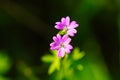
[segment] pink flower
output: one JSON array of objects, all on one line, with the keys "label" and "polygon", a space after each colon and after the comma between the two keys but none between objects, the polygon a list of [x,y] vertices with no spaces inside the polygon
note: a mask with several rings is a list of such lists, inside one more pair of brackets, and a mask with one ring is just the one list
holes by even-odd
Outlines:
[{"label": "pink flower", "polygon": [[69,35],[60,36],[62,35],[58,34],[57,35],[53,37],[54,42],[53,42],[50,44],[51,48],[49,49],[53,50],[57,50],[58,52],[58,57],[64,57],[65,53],[70,53],[72,48],[74,48],[69,44],[71,41],[71,39],[67,36]]},{"label": "pink flower", "polygon": [[76,34],[77,32],[75,28],[79,26],[76,22],[77,21],[71,21],[70,23],[70,17],[68,15],[65,19],[64,16],[62,19],[61,17],[61,22],[56,22],[55,25],[56,23],[55,27],[56,29],[63,30],[68,34],[66,35],[74,36],[75,32]]}]

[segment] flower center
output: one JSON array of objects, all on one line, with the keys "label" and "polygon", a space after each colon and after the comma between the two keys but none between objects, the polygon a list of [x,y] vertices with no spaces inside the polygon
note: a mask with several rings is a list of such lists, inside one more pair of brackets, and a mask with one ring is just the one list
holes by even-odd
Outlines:
[{"label": "flower center", "polygon": [[67,32],[68,29],[66,25],[63,30],[65,32]]},{"label": "flower center", "polygon": [[61,49],[63,47],[64,49],[64,45],[65,44],[61,43],[60,44]]}]

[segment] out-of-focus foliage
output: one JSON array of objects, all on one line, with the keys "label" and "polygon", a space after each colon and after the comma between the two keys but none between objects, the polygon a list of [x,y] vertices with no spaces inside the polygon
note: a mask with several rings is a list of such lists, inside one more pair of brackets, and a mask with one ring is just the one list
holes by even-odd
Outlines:
[{"label": "out-of-focus foliage", "polygon": [[17,75],[17,79],[20,80],[25,80],[23,79],[28,80],[42,80],[36,76],[35,73],[34,68],[33,67],[29,67],[26,63],[22,62],[19,62],[19,65],[16,66],[18,66],[18,70],[17,68],[19,75],[18,77]]},{"label": "out-of-focus foliage", "polygon": [[51,63],[48,70],[48,74],[51,74],[49,75],[54,74],[57,76],[52,78],[55,79],[60,80],[64,79],[71,80],[73,79],[72,76],[75,76],[75,72],[74,74],[75,70],[81,71],[82,69],[83,71],[83,67],[80,63],[79,60],[82,59],[85,53],[84,52],[80,52],[79,49],[80,48],[75,48],[73,52],[70,54],[66,54],[64,58],[60,58],[57,56],[57,52],[55,51],[49,51],[53,54],[51,55],[47,54],[49,55],[43,55],[45,56],[41,57],[42,61],[46,63],[47,61],[47,63]]},{"label": "out-of-focus foliage", "polygon": [[[118,32],[119,44],[119,48],[120,46],[120,0],[118,0],[116,1],[119,12],[118,15]],[[120,47],[119,49],[119,63],[120,65]],[[119,66],[119,67],[120,67],[120,66]]]},{"label": "out-of-focus foliage", "polygon": [[[117,5],[118,9],[119,9],[118,18],[118,32],[119,44],[119,48],[120,46],[120,0],[118,0],[116,1]],[[120,63],[120,47],[119,49],[119,65]]]},{"label": "out-of-focus foliage", "polygon": [[0,80],[8,80],[10,79],[3,76],[8,72],[11,67],[11,61],[9,57],[5,52],[1,51],[0,52]]},{"label": "out-of-focus foliage", "polygon": [[[56,80],[57,79],[70,80],[120,80],[119,74],[120,54],[120,47],[119,49],[120,43],[120,0],[0,0],[0,80]],[[65,16],[70,16],[72,20],[78,21],[79,26],[77,29],[77,34],[73,39],[71,44],[74,46],[78,46],[79,48],[75,48],[71,54],[66,55],[64,59],[58,58],[56,52],[51,52],[52,54],[49,53],[44,56],[49,50],[49,43],[51,42],[52,38],[57,31],[54,27],[56,21]],[[40,56],[41,58],[42,61],[39,60]],[[81,51],[79,51],[80,47]]]},{"label": "out-of-focus foliage", "polygon": [[[55,51],[51,51],[52,55],[48,54],[41,57],[42,61],[46,63],[50,63],[49,69],[48,70],[48,74],[51,75],[51,79],[54,80],[79,80],[77,79],[86,80],[90,80],[88,79],[95,80],[110,80],[110,77],[108,72],[106,68],[106,66],[103,62],[99,61],[98,60],[98,64],[94,65],[96,64],[90,62],[90,61],[85,58],[82,58],[86,55],[85,54],[84,52],[80,52],[80,49],[77,47],[76,47],[71,54],[68,55],[68,54],[64,56],[66,57],[62,58],[57,57],[57,52]],[[103,69],[104,71],[104,72],[102,71]],[[86,76],[87,74],[87,78]]]},{"label": "out-of-focus foliage", "polygon": [[2,76],[0,76],[0,80],[11,80],[8,78],[6,78]]},{"label": "out-of-focus foliage", "polygon": [[11,66],[11,62],[9,56],[4,52],[0,52],[0,74],[4,74],[9,70]]},{"label": "out-of-focus foliage", "polygon": [[43,62],[51,63],[50,68],[49,66],[48,74],[52,74],[55,70],[59,70],[60,68],[60,58],[57,57],[56,52],[57,51],[51,51],[52,55],[46,55],[41,58]]},{"label": "out-of-focus foliage", "polygon": [[86,54],[84,52],[80,52],[78,47],[74,49],[73,54],[72,56],[74,60],[78,60],[82,58],[84,58],[82,57]]}]

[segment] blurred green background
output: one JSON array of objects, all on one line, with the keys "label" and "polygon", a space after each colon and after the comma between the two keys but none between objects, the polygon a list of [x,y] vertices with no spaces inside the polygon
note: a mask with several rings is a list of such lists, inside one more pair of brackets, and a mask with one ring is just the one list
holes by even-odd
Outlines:
[{"label": "blurred green background", "polygon": [[[70,16],[71,20],[75,20],[79,23],[79,27],[77,29],[78,32],[72,40],[72,44],[74,47],[78,46],[80,50],[85,52],[85,55],[79,62],[83,65],[84,69],[78,73],[76,70],[77,77],[72,80],[119,80],[120,78],[120,73],[119,69],[120,65],[120,47],[119,49],[120,43],[120,0],[0,0],[0,80],[56,80],[55,77],[54,73],[51,75],[48,74],[48,70],[49,64],[42,62],[40,58],[44,55],[49,54],[51,54],[49,49],[49,45],[52,41],[52,36],[57,35],[55,34],[59,31],[54,28],[54,26],[56,21],[61,21],[59,20],[63,17]],[[61,80],[65,80],[67,79],[63,79]],[[68,64],[63,64],[66,65]]]}]

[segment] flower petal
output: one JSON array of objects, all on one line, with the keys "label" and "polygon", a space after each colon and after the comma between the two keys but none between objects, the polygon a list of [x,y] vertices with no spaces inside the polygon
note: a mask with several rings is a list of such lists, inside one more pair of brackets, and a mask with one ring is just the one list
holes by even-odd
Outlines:
[{"label": "flower petal", "polygon": [[64,45],[68,45],[71,41],[71,38],[68,38],[64,43]]},{"label": "flower petal", "polygon": [[73,36],[74,36],[74,35],[73,31],[69,30],[67,32],[68,35]]},{"label": "flower petal", "polygon": [[57,22],[54,24],[60,24],[62,22]]},{"label": "flower petal", "polygon": [[69,26],[69,28],[75,28],[79,26],[76,22],[77,21],[72,21]]},{"label": "flower petal", "polygon": [[68,26],[70,23],[70,17],[68,15],[66,18],[66,25]]},{"label": "flower petal", "polygon": [[54,43],[50,43],[50,46],[54,46],[55,43],[53,42]]},{"label": "flower petal", "polygon": [[61,18],[61,22],[64,23],[65,23],[65,18],[63,18],[65,17]]},{"label": "flower petal", "polygon": [[53,46],[49,49],[54,50],[58,50],[59,48],[59,46]]},{"label": "flower petal", "polygon": [[61,27],[57,25],[55,25],[56,30],[57,29],[60,29],[61,31]]},{"label": "flower petal", "polygon": [[65,46],[65,49],[66,53],[70,53],[72,51],[70,50],[74,48],[69,44]]},{"label": "flower petal", "polygon": [[60,48],[58,51],[58,57],[64,57],[65,53],[65,52],[64,48]]},{"label": "flower petal", "polygon": [[61,35],[59,34],[57,34],[57,37],[60,41],[61,39]]},{"label": "flower petal", "polygon": [[71,30],[73,33],[77,33],[77,30],[75,29],[71,29]]},{"label": "flower petal", "polygon": [[64,42],[68,39],[68,35],[64,35],[62,38],[63,43]]},{"label": "flower petal", "polygon": [[67,47],[67,48],[72,49],[73,49],[73,46],[69,44]]},{"label": "flower petal", "polygon": [[72,51],[70,49],[66,48],[65,51],[66,53],[70,53]]},{"label": "flower petal", "polygon": [[53,36],[53,40],[57,42],[58,40],[56,36]]}]

